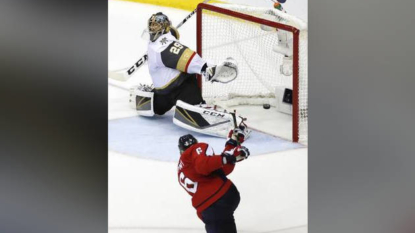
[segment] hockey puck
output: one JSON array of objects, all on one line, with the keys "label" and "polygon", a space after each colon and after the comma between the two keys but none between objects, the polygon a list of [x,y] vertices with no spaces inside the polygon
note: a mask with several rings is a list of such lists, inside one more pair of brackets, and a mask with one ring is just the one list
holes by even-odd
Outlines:
[{"label": "hockey puck", "polygon": [[263,104],[263,108],[266,109],[270,109],[271,105],[270,107],[270,104]]}]

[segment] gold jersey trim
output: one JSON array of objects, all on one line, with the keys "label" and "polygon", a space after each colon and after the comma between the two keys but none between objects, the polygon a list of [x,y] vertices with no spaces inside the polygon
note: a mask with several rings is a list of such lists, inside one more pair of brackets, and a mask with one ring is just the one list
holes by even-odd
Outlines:
[{"label": "gold jersey trim", "polygon": [[179,70],[183,72],[187,72],[186,69],[189,62],[195,52],[191,50],[188,48],[187,47],[179,59],[176,69]]}]

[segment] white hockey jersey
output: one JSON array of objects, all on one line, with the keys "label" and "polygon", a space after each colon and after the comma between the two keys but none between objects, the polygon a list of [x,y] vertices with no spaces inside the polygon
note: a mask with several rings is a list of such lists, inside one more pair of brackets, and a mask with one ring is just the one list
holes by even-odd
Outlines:
[{"label": "white hockey jersey", "polygon": [[148,65],[150,74],[155,88],[155,92],[161,94],[167,94],[172,90],[180,85],[187,78],[195,78],[193,74],[200,74],[202,68],[206,62],[195,52],[183,45],[179,41],[179,34],[176,29],[171,28],[171,30],[165,34],[159,37],[156,41],[152,42],[150,41],[148,45]]}]

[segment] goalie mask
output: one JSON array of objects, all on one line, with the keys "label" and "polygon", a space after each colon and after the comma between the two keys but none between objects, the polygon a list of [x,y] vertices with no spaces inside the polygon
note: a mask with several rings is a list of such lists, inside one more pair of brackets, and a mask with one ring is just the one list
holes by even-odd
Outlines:
[{"label": "goalie mask", "polygon": [[179,142],[178,146],[181,154],[192,145],[198,143],[197,139],[192,135],[190,133],[179,138]]},{"label": "goalie mask", "polygon": [[150,40],[153,42],[157,40],[160,36],[168,32],[169,32],[171,23],[167,16],[160,12],[157,13],[152,15],[148,21],[148,31],[150,36]]}]

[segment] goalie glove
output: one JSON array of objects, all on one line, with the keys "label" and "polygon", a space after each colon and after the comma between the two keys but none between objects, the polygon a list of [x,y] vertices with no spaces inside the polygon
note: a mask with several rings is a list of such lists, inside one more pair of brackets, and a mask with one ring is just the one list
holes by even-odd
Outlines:
[{"label": "goalie glove", "polygon": [[229,57],[221,64],[216,66],[203,67],[202,70],[202,74],[205,78],[206,81],[215,82],[228,83],[232,81],[237,77],[238,73],[238,69],[236,61],[233,58]]}]

